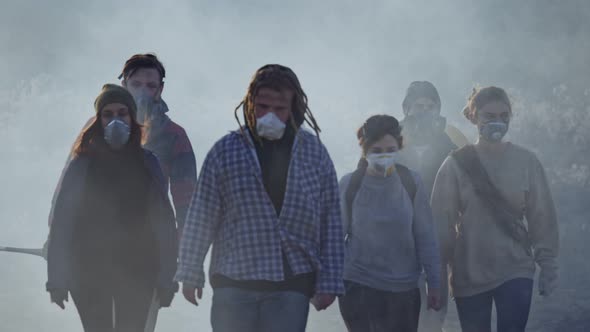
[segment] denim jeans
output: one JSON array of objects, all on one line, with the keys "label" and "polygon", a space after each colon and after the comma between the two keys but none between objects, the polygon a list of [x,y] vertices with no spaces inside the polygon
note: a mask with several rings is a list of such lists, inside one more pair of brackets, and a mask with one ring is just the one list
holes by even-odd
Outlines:
[{"label": "denim jeans", "polygon": [[526,278],[518,278],[509,281],[490,291],[472,296],[466,297],[457,297],[455,300],[458,312],[462,330],[464,332],[491,332],[491,320],[492,306],[495,302],[497,317],[497,332],[524,332],[528,319],[531,305],[533,286],[533,280]]},{"label": "denim jeans", "polygon": [[391,292],[379,290],[345,280],[346,294],[339,299],[339,305],[342,316],[349,332],[415,332],[417,331],[420,308],[421,304],[419,288],[403,292]]},{"label": "denim jeans", "polygon": [[237,288],[216,288],[213,295],[211,315],[211,321],[213,332],[272,332],[276,331],[287,332],[303,332],[306,328],[309,309],[309,298],[303,294],[295,292],[272,292],[256,291]]}]

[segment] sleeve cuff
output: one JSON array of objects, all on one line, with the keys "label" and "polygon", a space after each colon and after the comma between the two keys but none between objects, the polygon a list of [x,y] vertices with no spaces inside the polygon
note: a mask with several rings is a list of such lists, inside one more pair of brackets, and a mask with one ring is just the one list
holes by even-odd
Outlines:
[{"label": "sleeve cuff", "polygon": [[344,294],[345,291],[342,276],[324,275],[320,275],[316,282],[316,286],[315,293],[318,294],[327,294],[339,296]]},{"label": "sleeve cuff", "polygon": [[442,288],[441,287],[442,281],[442,266],[437,266],[432,272],[428,273],[426,273],[426,282],[429,288],[438,289]]},{"label": "sleeve cuff", "polygon": [[183,284],[198,288],[203,288],[205,283],[205,274],[203,268],[188,267],[190,266],[180,265],[174,278],[174,281],[183,283]]}]

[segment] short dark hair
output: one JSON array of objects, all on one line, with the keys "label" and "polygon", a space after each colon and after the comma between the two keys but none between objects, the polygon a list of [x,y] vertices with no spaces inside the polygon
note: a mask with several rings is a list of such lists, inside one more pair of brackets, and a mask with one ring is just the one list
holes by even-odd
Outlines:
[{"label": "short dark hair", "polygon": [[138,69],[145,68],[151,68],[155,69],[159,72],[162,83],[166,73],[166,72],[164,67],[155,54],[151,53],[145,54],[136,54],[134,55],[126,61],[122,71],[118,78],[126,80],[134,74]]},{"label": "short dark hair", "polygon": [[401,133],[402,129],[398,121],[395,117],[388,115],[374,115],[367,119],[365,123],[357,131],[357,137],[359,141],[359,145],[361,146],[364,154],[366,154],[372,145],[388,134],[394,137],[398,143],[400,150],[403,146],[403,137]]}]

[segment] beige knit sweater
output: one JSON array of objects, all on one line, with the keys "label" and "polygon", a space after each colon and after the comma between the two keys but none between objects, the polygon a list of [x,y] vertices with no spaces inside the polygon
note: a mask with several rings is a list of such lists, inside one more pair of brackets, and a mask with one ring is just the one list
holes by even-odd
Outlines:
[{"label": "beige knit sweater", "polygon": [[547,271],[556,271],[557,267],[556,260],[559,244],[558,228],[554,204],[543,168],[534,153],[508,142],[505,150],[493,157],[478,150],[479,157],[494,184],[514,207],[523,209],[530,236],[534,247],[534,257],[529,256],[523,246],[504,233],[492,218],[481,198],[476,196],[467,175],[462,172],[454,158],[448,157],[439,170],[433,191],[432,204],[434,219],[438,226],[443,267],[448,264],[452,295],[458,297],[471,296],[496,288],[506,281],[516,278],[533,278],[535,271],[535,263]]}]

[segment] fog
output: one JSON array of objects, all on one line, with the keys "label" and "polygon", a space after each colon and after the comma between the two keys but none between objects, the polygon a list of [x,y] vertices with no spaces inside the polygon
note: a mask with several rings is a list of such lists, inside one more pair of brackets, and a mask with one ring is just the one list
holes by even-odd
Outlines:
[{"label": "fog", "polygon": [[[534,150],[545,164],[556,196],[562,232],[562,287],[554,297],[540,301],[536,297],[529,328],[536,331],[580,327],[581,313],[590,311],[590,288],[583,281],[590,269],[585,258],[589,201],[590,95],[590,2],[582,0],[465,1],[316,1],[224,0],[212,1],[67,1],[0,0],[0,171],[0,245],[39,247],[48,235],[47,218],[51,196],[71,144],[84,122],[93,114],[93,102],[103,83],[115,83],[126,59],[134,53],[155,52],[168,70],[163,97],[170,107],[170,117],[185,128],[195,149],[198,168],[211,145],[229,130],[237,128],[232,112],[243,96],[253,72],[266,63],[279,63],[291,67],[298,75],[322,131],[321,138],[330,151],[340,177],[353,169],[360,154],[354,132],[370,114],[383,113],[401,116],[401,105],[407,85],[413,80],[429,80],[436,85],[442,98],[442,113],[473,140],[476,131],[460,113],[473,86],[497,85],[508,89],[514,101],[516,116],[509,139]],[[71,301],[64,313],[50,302],[45,289],[46,265],[43,260],[30,256],[0,253],[0,331],[80,331],[81,325]],[[196,309],[177,296],[172,308],[161,311],[157,331],[208,331],[211,290],[207,285],[204,302]],[[343,331],[336,305],[329,312],[311,313],[308,331]],[[455,331],[457,323],[451,319],[448,330]]]}]

